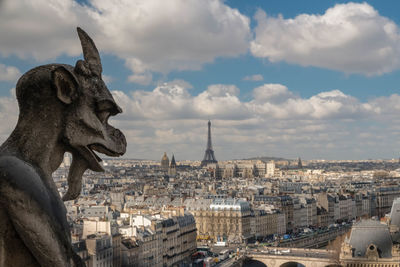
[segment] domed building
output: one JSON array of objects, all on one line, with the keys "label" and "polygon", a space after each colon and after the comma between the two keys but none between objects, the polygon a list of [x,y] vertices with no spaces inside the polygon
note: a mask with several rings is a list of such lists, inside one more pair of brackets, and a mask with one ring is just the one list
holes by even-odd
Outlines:
[{"label": "domed building", "polygon": [[355,266],[360,267],[367,266],[381,267],[391,266],[389,267],[399,266],[400,262],[400,248],[398,244],[394,244],[390,233],[388,225],[375,220],[363,220],[353,225],[350,236],[343,242],[340,257],[340,261],[343,266]]},{"label": "domed building", "polygon": [[164,154],[161,160],[161,170],[166,171],[164,172],[168,172],[169,166],[169,159],[165,151]]}]

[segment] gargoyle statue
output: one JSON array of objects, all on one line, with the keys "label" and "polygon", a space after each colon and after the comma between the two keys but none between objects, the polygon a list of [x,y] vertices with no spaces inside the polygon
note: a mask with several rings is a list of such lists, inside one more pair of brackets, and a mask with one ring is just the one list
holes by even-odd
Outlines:
[{"label": "gargoyle statue", "polygon": [[85,266],[82,260],[72,249],[70,231],[66,216],[66,209],[51,176],[61,163],[65,152],[70,152],[73,158],[68,177],[69,190],[63,197],[64,201],[74,199],[80,195],[82,176],[85,170],[104,171],[100,163],[101,159],[95,154],[94,150],[109,156],[120,156],[126,152],[126,141],[123,133],[108,124],[108,118],[122,112],[101,78],[102,67],[99,54],[93,41],[82,29],[78,28],[78,34],[82,45],[84,60],[78,60],[75,66],[60,64],[51,64],[37,67],[24,74],[19,80],[16,87],[16,94],[20,111],[19,118],[15,129],[0,148],[0,266],[53,266]]}]

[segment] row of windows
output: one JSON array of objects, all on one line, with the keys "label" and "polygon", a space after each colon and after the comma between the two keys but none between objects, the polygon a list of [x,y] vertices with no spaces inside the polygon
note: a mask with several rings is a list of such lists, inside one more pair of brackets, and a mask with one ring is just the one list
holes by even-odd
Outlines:
[{"label": "row of windows", "polygon": [[110,260],[109,262],[99,263],[96,264],[97,267],[111,267],[112,266],[112,262]]},{"label": "row of windows", "polygon": [[112,256],[112,252],[110,251],[105,253],[99,254],[97,256],[97,260],[106,259],[104,258],[110,257]]},{"label": "row of windows", "polygon": [[[99,215],[105,215],[105,212],[99,212]],[[88,211],[90,212],[88,212],[86,213],[91,215],[92,213],[93,212]],[[94,214],[98,214],[98,212],[94,212]]]}]

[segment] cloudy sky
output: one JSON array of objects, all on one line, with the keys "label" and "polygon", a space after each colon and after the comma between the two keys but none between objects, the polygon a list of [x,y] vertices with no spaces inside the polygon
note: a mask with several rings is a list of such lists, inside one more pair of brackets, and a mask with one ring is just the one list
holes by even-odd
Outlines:
[{"label": "cloudy sky", "polygon": [[287,0],[276,1],[254,0],[250,1],[236,0],[90,0],[84,1],[62,0],[0,0],[0,142],[4,141],[14,127],[18,116],[18,108],[15,100],[14,87],[19,77],[34,66],[50,63],[65,63],[73,65],[82,57],[75,26],[81,26],[94,40],[102,56],[104,79],[116,100],[124,108],[124,113],[112,119],[111,123],[124,131],[128,141],[127,158],[160,159],[164,151],[180,160],[186,159],[201,160],[205,151],[208,118],[212,121],[213,143],[216,157],[220,160],[264,156],[311,159],[340,159],[399,158],[400,152],[400,2],[396,0],[355,1]]}]

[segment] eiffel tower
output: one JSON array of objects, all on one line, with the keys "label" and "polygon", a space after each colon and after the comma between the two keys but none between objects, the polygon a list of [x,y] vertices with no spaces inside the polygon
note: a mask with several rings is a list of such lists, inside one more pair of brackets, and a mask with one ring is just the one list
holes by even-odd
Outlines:
[{"label": "eiffel tower", "polygon": [[208,134],[207,147],[205,152],[204,157],[201,163],[201,167],[205,166],[210,163],[217,163],[217,161],[215,157],[214,152],[212,148],[211,135],[211,123],[212,122],[208,121]]}]

